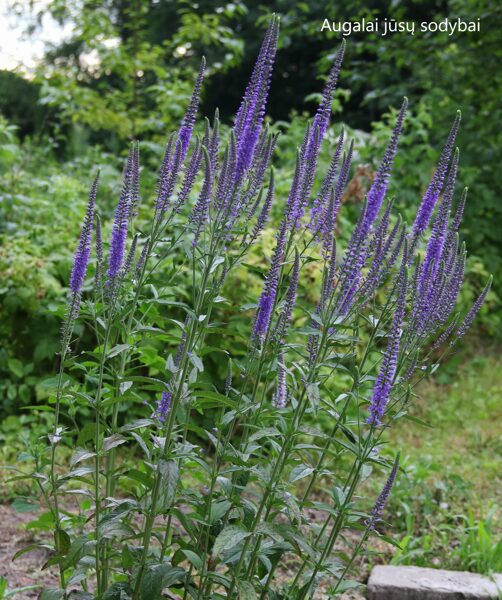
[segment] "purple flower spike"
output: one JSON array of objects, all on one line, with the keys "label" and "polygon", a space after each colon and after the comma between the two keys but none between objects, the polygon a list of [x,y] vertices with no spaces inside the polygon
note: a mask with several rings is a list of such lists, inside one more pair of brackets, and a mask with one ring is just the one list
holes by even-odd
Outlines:
[{"label": "purple flower spike", "polygon": [[139,142],[133,144],[132,168],[131,189],[130,209],[129,212],[130,217],[136,217],[138,213],[137,209],[139,201],[139,191],[140,183],[139,179],[140,173],[140,157]]},{"label": "purple flower spike", "polygon": [[262,143],[256,149],[254,162],[251,168],[251,172],[247,189],[244,192],[240,203],[242,207],[248,211],[248,219],[251,219],[255,213],[259,204],[250,202],[257,195],[257,191],[261,188],[265,180],[266,174],[269,167],[278,138],[278,134],[270,135],[266,132],[267,128],[265,127],[263,132],[265,135]]},{"label": "purple flower spike", "polygon": [[135,275],[138,280],[143,276],[143,272],[145,268],[148,255],[150,248],[150,239],[147,239],[140,254],[140,255],[135,267]]},{"label": "purple flower spike", "polygon": [[368,193],[367,205],[367,209],[365,217],[364,230],[367,233],[373,224],[378,215],[386,194],[394,160],[397,151],[398,143],[407,109],[408,103],[408,99],[405,97],[398,115],[388,144],[374,181]]},{"label": "purple flower spike", "polygon": [[140,234],[136,234],[133,239],[132,243],[126,258],[123,269],[122,274],[123,277],[127,276],[131,270],[136,258],[136,252],[139,235]]},{"label": "purple flower spike", "polygon": [[196,245],[203,227],[209,217],[209,209],[210,205],[213,181],[213,172],[208,151],[203,146],[204,158],[204,182],[197,202],[191,214],[190,219],[195,225],[195,231],[193,245]]},{"label": "purple flower spike", "polygon": [[131,146],[124,173],[122,190],[115,214],[111,240],[109,263],[107,274],[108,278],[108,284],[111,284],[121,272],[124,262],[125,249],[129,222],[131,213],[132,202],[134,198],[135,189],[135,183],[138,177],[137,172],[139,165],[136,159],[136,152],[135,145],[131,143]]},{"label": "purple flower spike", "polygon": [[323,283],[323,286],[321,298],[321,303],[322,307],[325,307],[334,290],[335,286],[335,277],[337,265],[336,256],[336,239],[333,235],[332,242],[332,246],[328,256],[327,255],[328,268],[327,275]]},{"label": "purple flower spike", "polygon": [[282,342],[286,339],[292,316],[293,309],[295,304],[299,280],[300,262],[300,258],[298,252],[295,252],[295,259],[291,275],[289,286],[287,291],[283,309],[278,319],[275,330],[275,334],[278,340]]},{"label": "purple flower spike", "polygon": [[80,293],[86,275],[90,255],[95,206],[99,177],[99,172],[94,180],[90,190],[86,213],[84,219],[81,231],[79,244],[74,255],[74,261],[69,286],[72,293],[76,295]]},{"label": "purple flower spike", "polygon": [[441,334],[434,343],[431,348],[434,351],[441,347],[444,343],[450,336],[457,324],[458,320],[458,315],[456,315],[448,326]]},{"label": "purple flower spike", "polygon": [[274,177],[274,173],[272,169],[270,176],[270,179],[268,191],[265,200],[252,231],[251,238],[253,239],[257,237],[263,229],[268,219],[273,201],[274,197],[275,186]]},{"label": "purple flower spike", "polygon": [[301,151],[298,149],[295,169],[292,183],[286,204],[285,212],[287,220],[288,229],[291,229],[296,223],[299,217],[301,209],[301,187],[302,183],[304,166],[303,165]]},{"label": "purple flower spike", "polygon": [[432,227],[432,231],[427,245],[423,269],[423,277],[421,283],[421,288],[424,292],[424,277],[432,270],[431,277],[431,281],[434,282],[436,274],[439,268],[443,255],[445,245],[449,215],[454,193],[459,160],[459,153],[457,148],[454,157],[439,210]]},{"label": "purple flower spike", "polygon": [[463,215],[467,198],[468,189],[469,188],[465,187],[462,194],[461,198],[457,207],[457,209],[451,225],[451,229],[455,234],[459,230]]},{"label": "purple flower spike", "polygon": [[342,129],[340,136],[327,173],[324,179],[320,190],[314,202],[310,213],[311,217],[308,227],[313,233],[317,233],[322,222],[322,214],[326,204],[329,200],[331,191],[333,187],[342,151],[344,140],[344,130]]},{"label": "purple flower spike", "polygon": [[178,138],[181,143],[181,153],[182,161],[185,156],[189,146],[199,104],[201,90],[205,72],[206,62],[203,57],[201,63],[194,87],[190,103],[185,114],[178,133]]},{"label": "purple flower spike", "polygon": [[234,133],[238,138],[246,127],[246,123],[256,110],[260,89],[263,85],[265,77],[270,74],[267,71],[270,66],[269,62],[271,57],[271,52],[275,56],[275,49],[277,44],[279,24],[278,18],[274,16],[270,22],[266,32],[255,64],[241,104],[235,118]]},{"label": "purple flower spike", "polygon": [[277,17],[273,17],[268,28],[246,92],[243,101],[237,115],[234,130],[237,142],[237,150],[236,165],[234,175],[236,181],[240,181],[250,167],[260,135],[261,128],[263,123],[277,47],[279,25]]},{"label": "purple flower spike", "polygon": [[203,153],[199,139],[197,139],[187,168],[181,186],[174,208],[176,212],[179,212],[187,200],[192,190],[202,163]]},{"label": "purple flower spike", "polygon": [[493,278],[491,275],[488,282],[483,290],[465,317],[463,321],[455,333],[456,339],[451,342],[452,345],[464,336],[467,332],[481,308],[484,303],[485,299],[491,288]]},{"label": "purple flower spike", "polygon": [[[313,121],[311,130],[311,134],[307,148],[307,156],[310,158],[318,153],[319,148],[325,133],[328,127],[331,114],[331,106],[334,92],[336,88],[345,52],[345,40],[342,40],[342,43],[335,57],[333,64],[329,73],[327,82],[323,92],[321,101]],[[318,139],[315,140],[316,135],[318,135]]]},{"label": "purple flower spike", "polygon": [[286,221],[283,220],[277,241],[269,272],[265,281],[264,288],[259,300],[253,331],[253,338],[263,343],[269,330],[272,313],[275,303],[277,291],[279,274],[284,252],[286,240]]},{"label": "purple flower spike", "polygon": [[273,401],[273,405],[275,408],[282,409],[286,407],[287,401],[286,370],[284,366],[285,359],[283,350],[281,351],[278,358],[277,379],[277,387],[274,396]]},{"label": "purple flower spike", "polygon": [[163,391],[161,397],[157,402],[156,410],[154,415],[161,423],[165,423],[168,415],[171,403],[171,393],[167,391]]},{"label": "purple flower spike", "polygon": [[402,331],[402,327],[406,309],[407,285],[406,259],[404,258],[402,262],[398,283],[398,296],[395,311],[386,349],[380,370],[376,380],[370,405],[370,415],[367,420],[367,423],[377,427],[381,424],[390,395],[396,373]]},{"label": "purple flower spike", "polygon": [[95,239],[95,248],[96,262],[95,279],[94,286],[96,290],[101,284],[102,282],[103,256],[103,245],[101,227],[101,222],[98,214],[96,214]]},{"label": "purple flower spike", "polygon": [[371,511],[370,516],[367,521],[366,524],[369,529],[374,529],[376,523],[381,521],[384,509],[397,475],[399,464],[400,455],[398,454],[394,462],[393,467],[386,482],[382,491],[376,501]]},{"label": "purple flower spike", "polygon": [[320,227],[324,252],[327,254],[331,248],[331,241],[333,237],[337,216],[341,206],[344,191],[348,180],[353,153],[354,143],[352,139],[347,153],[343,160],[336,186],[331,195],[328,203],[323,213]]},{"label": "purple flower spike", "polygon": [[413,225],[413,237],[415,241],[427,228],[435,206],[441,192],[453,149],[460,124],[461,116],[460,110],[458,111],[455,119],[444,147],[435,172],[423,198]]},{"label": "purple flower spike", "polygon": [[157,197],[155,205],[158,219],[161,219],[169,206],[169,202],[175,187],[179,173],[182,160],[181,140],[178,140],[173,151],[171,142],[168,143],[159,175],[157,186]]}]

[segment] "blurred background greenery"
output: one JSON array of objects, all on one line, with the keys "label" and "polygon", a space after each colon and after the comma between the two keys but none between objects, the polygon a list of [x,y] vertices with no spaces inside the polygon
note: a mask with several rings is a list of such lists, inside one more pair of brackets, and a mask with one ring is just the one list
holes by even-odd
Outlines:
[{"label": "blurred background greenery", "polygon": [[[502,392],[500,381],[491,381],[500,366],[502,273],[502,108],[499,101],[502,96],[502,4],[488,0],[401,0],[385,1],[279,0],[274,2],[197,0],[7,0],[9,18],[17,20],[30,36],[38,36],[48,17],[66,33],[47,46],[35,65],[0,71],[0,374],[0,412],[2,441],[16,447],[18,430],[29,428],[38,436],[37,424],[22,409],[47,398],[47,380],[54,373],[61,315],[72,258],[92,173],[98,166],[101,170],[100,210],[105,220],[113,214],[127,140],[140,138],[143,164],[142,185],[146,219],[164,142],[183,114],[201,57],[209,64],[200,113],[210,116],[217,105],[223,122],[228,126],[238,106],[270,13],[281,15],[280,47],[267,116],[282,133],[275,161],[279,191],[285,193],[305,122],[314,108],[331,61],[341,37],[320,28],[325,18],[335,21],[388,17],[403,20],[481,19],[481,33],[396,35],[352,34],[349,39],[327,146],[331,146],[343,124],[356,139],[356,162],[339,227],[342,239],[356,216],[386,143],[395,111],[405,94],[410,100],[410,113],[389,191],[406,220],[411,220],[429,179],[456,110],[462,109],[460,185],[470,188],[462,233],[469,249],[467,284],[461,300],[465,311],[490,274],[494,273],[494,287],[472,333],[437,383],[427,389],[428,404],[417,409],[434,422],[440,412],[441,432],[436,437],[408,430],[410,477],[399,489],[395,510],[416,515],[402,521],[406,549],[395,560],[408,563],[420,553],[427,565],[450,543],[450,529],[460,528],[459,521],[447,521],[445,503],[463,513],[465,536],[456,542],[475,545],[480,525],[491,535],[496,528],[484,518],[501,490],[499,470],[489,464],[493,484],[482,503],[480,483],[489,456],[500,456],[500,429],[485,425],[500,415]],[[462,428],[474,431],[469,458],[439,469],[446,435],[453,461],[461,455]],[[409,540],[430,521],[431,505],[436,511],[436,538],[426,529],[423,545]],[[260,281],[243,272],[247,301],[256,298]],[[427,477],[440,492],[416,491]],[[422,510],[414,514],[418,492]],[[265,237],[271,246],[273,225]],[[263,256],[255,255],[254,262],[263,265]],[[305,283],[304,294],[313,293]]]},{"label": "blurred background greenery", "polygon": [[331,142],[343,123],[356,139],[357,159],[340,227],[342,237],[361,204],[388,135],[393,111],[407,94],[411,109],[390,189],[400,211],[410,221],[430,176],[457,107],[462,111],[460,184],[470,188],[463,230],[469,252],[467,286],[462,300],[466,307],[491,271],[495,276],[494,289],[477,325],[479,336],[500,340],[502,276],[502,204],[499,197],[502,186],[501,73],[502,6],[487,0],[409,0],[390,3],[352,0],[340,6],[334,1],[299,2],[280,0],[274,3],[246,2],[135,0],[9,0],[8,13],[32,36],[38,35],[49,17],[65,34],[49,43],[35,65],[0,72],[0,275],[0,333],[5,343],[0,354],[2,412],[6,414],[36,399],[39,380],[52,370],[58,342],[58,319],[52,315],[64,294],[91,170],[99,166],[103,175],[101,208],[106,218],[113,209],[123,156],[129,139],[140,138],[144,163],[143,190],[146,200],[154,184],[154,174],[167,134],[181,119],[202,54],[209,64],[201,112],[209,117],[217,105],[224,123],[230,124],[252,66],[268,16],[273,10],[283,17],[279,51],[267,116],[282,133],[276,159],[279,189],[286,190],[295,153],[306,120],[314,107],[339,39],[330,30],[321,31],[322,21],[385,17],[403,20],[481,19],[481,33],[390,35],[362,33],[350,36],[340,87],[335,100]]}]

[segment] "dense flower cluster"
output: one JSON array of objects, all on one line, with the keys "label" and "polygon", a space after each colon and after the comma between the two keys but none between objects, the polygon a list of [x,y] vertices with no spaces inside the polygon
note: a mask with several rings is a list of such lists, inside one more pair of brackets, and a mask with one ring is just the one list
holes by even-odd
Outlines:
[{"label": "dense flower cluster", "polygon": [[399,466],[399,453],[396,458],[388,478],[384,486],[371,511],[370,516],[367,522],[367,526],[372,530],[378,522],[382,519],[383,512],[396,478]]},{"label": "dense flower cluster", "polygon": [[[204,60],[196,77],[193,94],[179,129],[168,137],[158,176],[152,221],[133,226],[140,199],[139,143],[131,143],[112,227],[106,266],[100,221],[95,212],[98,178],[93,183],[70,279],[70,306],[64,330],[61,368],[58,380],[50,465],[45,476],[37,473],[55,528],[54,564],[59,565],[61,590],[50,597],[65,597],[70,586],[82,584],[82,598],[95,586],[97,598],[159,598],[168,591],[191,598],[272,598],[275,572],[294,554],[299,564],[294,580],[281,584],[280,596],[300,600],[312,598],[322,573],[344,577],[331,560],[338,536],[364,513],[365,541],[381,518],[399,468],[397,457],[383,490],[369,514],[356,493],[367,466],[387,466],[386,457],[375,459],[387,427],[406,410],[415,374],[429,370],[432,350],[445,345],[445,352],[466,333],[489,293],[491,279],[464,317],[454,311],[465,274],[466,250],[458,235],[467,196],[455,199],[459,154],[454,148],[461,117],[456,117],[433,176],[410,228],[394,212],[394,203],[387,198],[408,104],[405,97],[360,214],[342,253],[337,242],[337,222],[350,179],[355,144],[342,129],[325,173],[318,172],[346,44],[337,51],[316,113],[306,127],[284,204],[275,199],[281,189],[270,166],[278,138],[264,121],[278,43],[279,19],[272,17],[229,135],[220,132],[219,112],[197,132],[196,119],[205,71]],[[278,218],[275,243],[252,320],[240,315],[237,327],[222,289],[247,253],[269,224],[271,214]],[[96,259],[93,302],[84,305],[96,342],[70,386],[62,374],[88,268],[94,226]],[[91,503],[73,518],[61,510],[57,500],[74,476]],[[316,503],[326,516],[322,526],[313,528],[307,514],[319,476],[331,480],[325,501]],[[95,416],[92,432],[77,436],[60,425],[60,414],[69,405],[67,422],[78,428],[80,407]],[[60,476],[56,464],[56,444],[78,445],[69,475]],[[139,468],[127,469],[116,459],[117,447],[134,444],[144,458]],[[130,422],[129,402],[152,406],[144,418]],[[115,497],[115,485],[127,478],[127,494]],[[226,372],[209,356],[217,352],[225,357]],[[157,281],[154,276],[160,264],[167,267]],[[219,339],[229,330],[236,339]],[[239,286],[239,298],[249,294]],[[88,460],[93,466],[74,466]]]}]

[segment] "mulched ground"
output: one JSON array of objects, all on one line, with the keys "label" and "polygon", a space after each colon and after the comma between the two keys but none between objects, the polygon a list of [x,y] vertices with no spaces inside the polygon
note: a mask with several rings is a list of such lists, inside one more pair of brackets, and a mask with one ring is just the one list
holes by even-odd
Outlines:
[{"label": "mulched ground", "polygon": [[[36,534],[25,528],[26,524],[36,518],[36,513],[18,513],[10,505],[0,504],[0,576],[6,577],[10,589],[37,585],[42,587],[58,587],[57,571],[53,567],[42,570],[42,567],[49,557],[48,551],[37,549],[29,552],[12,561],[12,557],[20,550],[33,543],[43,541],[43,537],[37,532]],[[356,567],[359,581],[365,582],[369,575],[369,564],[364,556],[358,560]],[[14,597],[20,600],[33,600],[39,598],[40,589],[20,592]],[[342,595],[340,600],[364,600],[365,595],[355,589]],[[315,600],[326,600],[328,597],[326,593],[327,586],[323,586],[315,596]],[[290,580],[291,573],[284,572],[280,576]],[[357,543],[356,535],[352,543]],[[389,550],[382,546],[381,551]]]},{"label": "mulched ground", "polygon": [[[52,569],[40,570],[49,557],[48,551],[37,549],[23,555],[14,561],[11,560],[14,554],[23,548],[40,540],[39,534],[34,535],[31,531],[25,528],[26,523],[34,519],[34,513],[18,513],[9,505],[0,505],[0,576],[6,577],[10,589],[35,585],[57,587],[58,579],[55,571]],[[30,590],[19,593],[14,597],[20,600],[29,600],[38,598],[41,590]]]}]

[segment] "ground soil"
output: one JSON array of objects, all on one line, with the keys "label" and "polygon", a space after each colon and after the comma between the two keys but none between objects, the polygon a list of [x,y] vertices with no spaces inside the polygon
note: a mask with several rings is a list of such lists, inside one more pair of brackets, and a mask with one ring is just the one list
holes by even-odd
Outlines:
[{"label": "ground soil", "polygon": [[[9,505],[0,505],[0,576],[6,577],[10,589],[38,585],[42,587],[51,586],[57,587],[58,578],[54,570],[50,568],[43,570],[41,568],[50,556],[47,550],[37,549],[22,555],[14,561],[11,560],[15,553],[29,545],[41,540],[39,534],[34,534],[24,526],[34,518],[34,513],[18,513]],[[41,590],[25,590],[14,597],[20,600],[29,600],[38,598]]]}]

